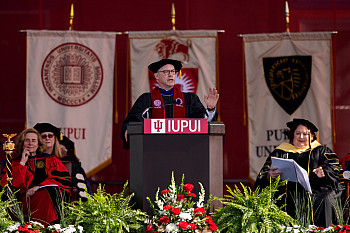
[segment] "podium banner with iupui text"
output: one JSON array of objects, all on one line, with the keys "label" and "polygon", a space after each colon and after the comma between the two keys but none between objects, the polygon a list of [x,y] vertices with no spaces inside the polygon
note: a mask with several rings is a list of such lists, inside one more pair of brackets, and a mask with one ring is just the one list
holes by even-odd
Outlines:
[{"label": "podium banner with iupui text", "polygon": [[251,34],[243,35],[244,47],[244,55],[247,95],[247,105],[249,136],[249,159],[250,167],[249,178],[255,180],[267,157],[279,144],[289,140],[284,132],[287,128],[286,123],[294,118],[304,118],[314,123],[319,129],[319,142],[332,148],[333,144],[332,131],[332,81],[331,32],[319,32],[289,33],[260,34]]},{"label": "podium banner with iupui text", "polygon": [[216,66],[217,60],[217,30],[172,30],[170,31],[142,31],[138,32],[134,31],[129,32],[130,54],[130,70],[131,90],[132,104],[142,94],[151,90],[158,85],[152,72],[147,69],[148,65],[162,59],[173,59],[181,61],[183,66],[180,79],[180,73],[176,73],[177,77],[175,85],[183,92],[196,93],[204,104],[204,94],[208,94],[209,87],[216,87],[217,81],[217,70]]},{"label": "podium banner with iupui text", "polygon": [[26,98],[26,119],[27,127],[32,127],[37,123],[48,122],[61,129],[62,133],[75,143],[76,152],[88,176],[93,174],[111,163],[112,153],[113,96],[115,45],[116,33],[102,32],[52,31],[43,30],[39,31],[33,30],[27,30],[27,75]]}]

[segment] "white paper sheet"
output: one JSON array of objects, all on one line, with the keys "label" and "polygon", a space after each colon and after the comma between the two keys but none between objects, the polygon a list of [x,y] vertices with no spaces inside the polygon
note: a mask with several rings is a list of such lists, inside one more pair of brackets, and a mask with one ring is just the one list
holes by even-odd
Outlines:
[{"label": "white paper sheet", "polygon": [[293,160],[291,159],[286,159],[271,157],[272,163],[271,167],[275,167],[279,168],[277,170],[282,172],[281,179],[282,180],[287,180],[300,183],[305,189],[308,192],[312,194],[312,192],[307,171],[304,169]]}]

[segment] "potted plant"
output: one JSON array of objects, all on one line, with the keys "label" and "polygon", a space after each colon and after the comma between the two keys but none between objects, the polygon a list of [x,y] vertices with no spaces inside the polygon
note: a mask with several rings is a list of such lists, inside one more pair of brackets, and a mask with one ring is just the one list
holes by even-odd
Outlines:
[{"label": "potted plant", "polygon": [[65,211],[65,225],[81,225],[85,232],[137,232],[143,229],[144,221],[147,215],[143,212],[139,210],[134,210],[130,205],[130,201],[134,194],[128,195],[126,193],[127,182],[121,193],[112,195],[105,192],[104,188],[100,184],[95,194],[91,195],[86,192],[87,196],[87,201],[83,202],[80,200],[69,205],[67,207]]},{"label": "potted plant", "polygon": [[283,195],[276,198],[274,196],[279,187],[285,184],[285,181],[280,182],[279,178],[268,187],[260,191],[259,189],[253,191],[248,187],[241,184],[242,192],[236,185],[233,191],[228,185],[227,187],[229,195],[227,195],[223,198],[219,198],[215,197],[215,199],[221,202],[225,206],[218,209],[216,213],[214,213],[213,218],[217,224],[221,232],[233,233],[246,232],[254,233],[263,232],[279,233],[284,226],[289,226],[296,221],[275,204]]}]

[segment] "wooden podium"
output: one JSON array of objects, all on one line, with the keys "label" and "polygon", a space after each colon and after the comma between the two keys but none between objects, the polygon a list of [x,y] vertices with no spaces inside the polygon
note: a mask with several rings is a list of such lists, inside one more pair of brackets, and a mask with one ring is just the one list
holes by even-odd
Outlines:
[{"label": "wooden podium", "polygon": [[[151,213],[149,203],[146,199],[147,196],[153,201],[159,186],[160,190],[167,189],[170,184],[172,171],[174,174],[176,185],[180,185],[183,173],[185,177],[185,183],[192,183],[195,187],[193,191],[197,196],[197,201],[200,188],[198,182],[202,183],[205,189],[206,200],[211,193],[212,196],[223,197],[223,148],[225,129],[225,125],[220,122],[212,122],[208,123],[208,134],[144,134],[143,123],[137,122],[131,122],[127,128],[130,145],[130,191],[134,194],[135,208]],[[212,208],[216,209],[220,204],[217,202],[212,203]]]}]

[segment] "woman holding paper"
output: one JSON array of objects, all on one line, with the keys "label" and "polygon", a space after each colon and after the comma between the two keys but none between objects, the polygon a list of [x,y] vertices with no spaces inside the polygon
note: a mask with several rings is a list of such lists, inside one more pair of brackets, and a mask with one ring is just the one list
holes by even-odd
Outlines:
[{"label": "woman holding paper", "polygon": [[[32,220],[41,222],[45,226],[58,220],[60,216],[60,211],[58,207],[61,203],[62,199],[69,198],[71,179],[69,173],[60,160],[60,159],[55,156],[44,153],[46,147],[38,131],[33,128],[29,128],[20,133],[17,137],[15,152],[21,155],[13,159],[12,166],[12,184],[14,188],[14,191],[19,190],[16,194],[18,199],[22,204],[23,211],[25,214],[29,213]],[[7,182],[7,177],[5,174],[1,181],[1,186],[4,187]]]},{"label": "woman holding paper", "polygon": [[296,208],[303,208],[302,204],[306,204],[310,196],[312,203],[313,216],[314,224],[318,226],[328,227],[330,224],[335,223],[336,215],[336,211],[339,211],[341,206],[340,197],[341,193],[344,188],[342,178],[342,169],[337,156],[331,149],[320,144],[317,140],[317,135],[318,129],[314,124],[304,119],[294,119],[286,124],[289,129],[288,135],[290,142],[288,143],[284,142],[273,151],[267,159],[256,180],[255,187],[265,188],[275,179],[282,174],[277,167],[271,167],[271,157],[287,159],[292,159],[299,165],[306,170],[310,182],[312,193],[305,195],[306,191],[299,183],[289,182],[287,184],[279,194],[286,193],[283,201],[279,204],[286,204],[284,208],[287,213],[293,217],[296,217]]}]

